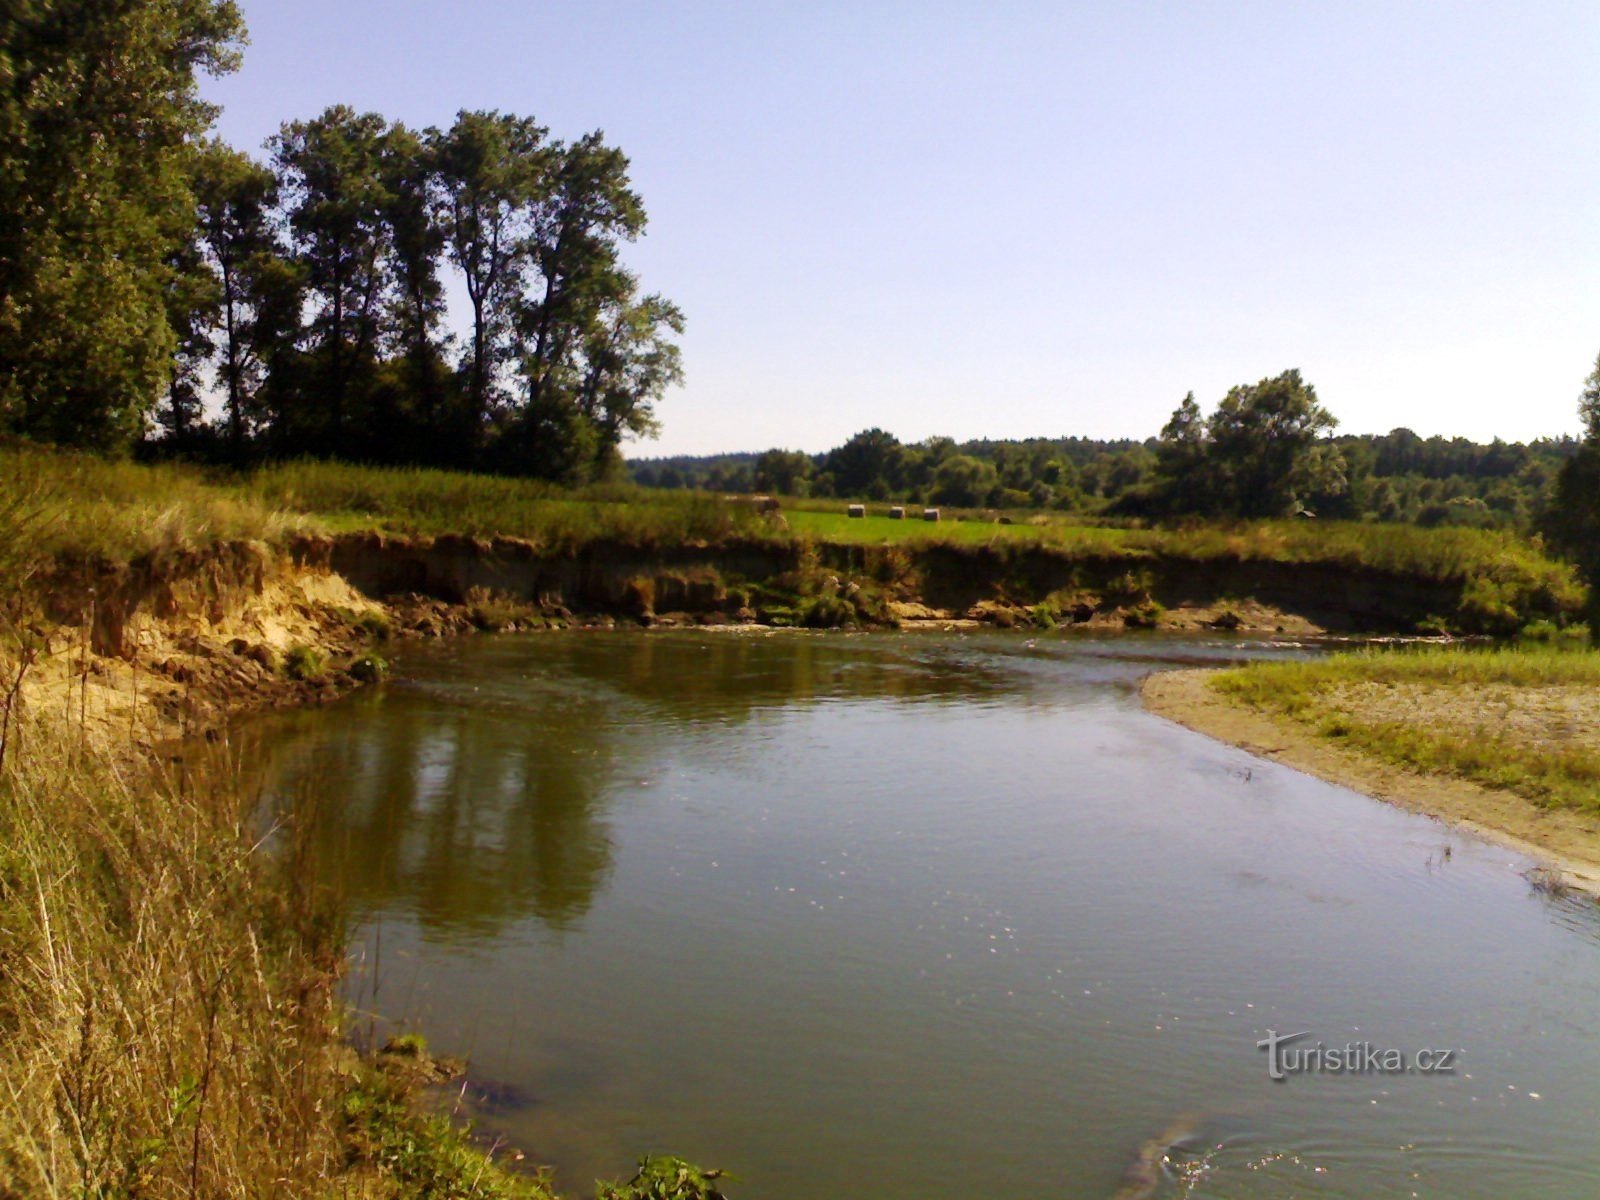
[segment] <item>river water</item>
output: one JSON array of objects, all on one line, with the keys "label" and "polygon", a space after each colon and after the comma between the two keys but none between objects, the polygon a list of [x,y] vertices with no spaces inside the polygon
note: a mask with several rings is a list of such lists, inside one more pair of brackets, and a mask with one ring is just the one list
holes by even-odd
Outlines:
[{"label": "river water", "polygon": [[[667,1151],[732,1172],[738,1200],[1000,1196],[1381,1197],[1600,1197],[1600,909],[1533,889],[1517,855],[1206,739],[1141,711],[1137,680],[1160,667],[1308,652],[1228,639],[934,634],[640,633],[474,638],[405,649],[391,682],[327,709],[273,719],[264,740],[270,806],[287,818],[316,811],[320,870],[348,907],[353,935],[349,996],[375,1031],[419,1028],[437,1051],[467,1056],[476,1124],[553,1166],[565,1194],[589,1195],[594,1177],[627,1177],[638,1153]],[[1309,1072],[1269,1079],[1269,1032],[1336,1051],[1453,1052],[1450,1072]]]}]

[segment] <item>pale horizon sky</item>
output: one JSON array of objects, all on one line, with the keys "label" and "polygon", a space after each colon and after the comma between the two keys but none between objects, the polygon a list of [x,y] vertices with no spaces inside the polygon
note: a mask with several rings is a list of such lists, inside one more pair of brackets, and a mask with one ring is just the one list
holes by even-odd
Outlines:
[{"label": "pale horizon sky", "polygon": [[1298,366],[1347,433],[1391,430],[1514,440],[1578,432],[1577,395],[1600,350],[1600,6],[1592,3],[912,3],[598,2],[241,0],[252,37],[240,72],[204,87],[224,108],[218,132],[253,153],[281,124],[341,102],[419,127],[448,124],[460,108],[496,108],[534,117],[564,139],[598,127],[628,154],[651,224],[625,255],[644,283],[684,307],[686,384],[659,404],[662,437],[626,448],[633,457],[786,448],[822,451],[873,425],[901,437],[1153,436],[1190,389],[1208,411],[1229,387]]}]

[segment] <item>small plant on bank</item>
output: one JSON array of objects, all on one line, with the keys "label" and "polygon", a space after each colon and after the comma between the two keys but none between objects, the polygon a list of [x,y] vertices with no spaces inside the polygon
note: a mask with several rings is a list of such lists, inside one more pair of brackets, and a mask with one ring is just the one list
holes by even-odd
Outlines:
[{"label": "small plant on bank", "polygon": [[1128,609],[1124,616],[1124,623],[1128,628],[1141,629],[1154,629],[1158,627],[1166,611],[1164,606],[1153,600],[1147,600]]},{"label": "small plant on bank", "polygon": [[283,671],[288,678],[298,681],[311,681],[321,678],[325,673],[327,664],[325,654],[315,647],[304,645],[295,645],[286,652],[283,661]]},{"label": "small plant on bank", "polygon": [[724,1173],[718,1170],[703,1170],[672,1156],[647,1156],[640,1160],[638,1173],[625,1184],[602,1184],[597,1191],[597,1200],[727,1200],[719,1185]]},{"label": "small plant on bank", "polygon": [[378,642],[388,641],[393,635],[392,625],[386,614],[378,611],[369,611],[360,615],[355,626],[371,640]]},{"label": "small plant on bank", "polygon": [[538,618],[532,605],[514,597],[475,587],[466,596],[468,620],[480,631],[496,633],[523,627],[535,623]]},{"label": "small plant on bank", "polygon": [[394,1056],[416,1059],[425,1057],[428,1049],[426,1039],[420,1032],[409,1032],[396,1035],[388,1039],[382,1047],[381,1053]]}]

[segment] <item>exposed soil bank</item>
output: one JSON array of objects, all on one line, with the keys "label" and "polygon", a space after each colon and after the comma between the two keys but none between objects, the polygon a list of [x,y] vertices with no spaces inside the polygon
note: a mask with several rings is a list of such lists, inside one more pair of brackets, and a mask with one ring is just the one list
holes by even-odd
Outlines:
[{"label": "exposed soil bank", "polygon": [[1216,693],[1208,684],[1213,671],[1201,669],[1158,673],[1146,678],[1141,693],[1147,709],[1203,734],[1324,779],[1461,828],[1551,865],[1566,885],[1600,897],[1600,826],[1593,817],[1565,810],[1543,809],[1513,793],[1454,778],[1410,771],[1323,738],[1291,719],[1269,716],[1236,703]]},{"label": "exposed soil bank", "polygon": [[1246,630],[1303,634],[1332,630],[1377,633],[1410,632],[1438,613],[1464,613],[1466,582],[1424,579],[1333,564],[1084,555],[1031,546],[871,546],[740,540],[643,548],[609,540],[558,553],[515,538],[404,537],[360,533],[296,537],[286,546],[230,541],[202,551],[172,550],[124,564],[61,564],[37,580],[39,660],[23,693],[27,703],[61,710],[145,744],[212,726],[231,711],[327,698],[380,670],[385,638],[571,625],[750,625],[880,628],[919,623]]}]

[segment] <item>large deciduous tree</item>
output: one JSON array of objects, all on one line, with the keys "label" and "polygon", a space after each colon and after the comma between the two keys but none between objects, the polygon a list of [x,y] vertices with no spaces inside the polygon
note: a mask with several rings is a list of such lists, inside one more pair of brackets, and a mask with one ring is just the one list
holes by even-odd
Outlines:
[{"label": "large deciduous tree", "polygon": [[210,124],[215,111],[198,96],[196,75],[233,69],[244,26],[232,0],[11,0],[0,14],[0,428],[63,443],[114,449],[135,438],[171,379],[177,342],[169,317],[176,296],[173,281],[193,225],[188,166],[192,140]]},{"label": "large deciduous tree", "polygon": [[224,421],[230,456],[236,461],[242,458],[257,395],[267,366],[297,334],[298,279],[282,254],[273,213],[277,198],[277,181],[271,170],[215,139],[199,147],[194,185],[200,258],[214,278],[217,308],[215,317],[217,374],[224,405]]},{"label": "large deciduous tree", "polygon": [[489,416],[501,403],[501,374],[512,353],[512,339],[533,246],[531,239],[536,215],[551,193],[557,151],[546,144],[547,130],[530,119],[494,112],[462,112],[448,131],[430,133],[432,161],[441,194],[442,234],[451,262],[463,276],[471,313],[471,332],[463,367],[466,382],[465,433],[470,448],[477,449],[486,433]]},{"label": "large deciduous tree", "polygon": [[[583,353],[610,304],[633,286],[619,262],[619,244],[637,238],[646,224],[640,197],[630,187],[627,158],[596,131],[558,150],[547,197],[537,205],[527,247],[536,276],[518,322],[523,399],[509,465],[542,474],[566,475],[567,469],[553,469],[552,463],[596,458],[601,440],[596,429],[584,427],[580,393],[586,374]],[[552,447],[541,443],[565,437],[578,430],[591,444],[552,458]]]},{"label": "large deciduous tree", "polygon": [[383,117],[338,104],[311,120],[288,123],[272,141],[295,254],[314,307],[311,317],[308,379],[296,398],[295,411],[278,414],[292,448],[358,456],[372,433],[359,424],[385,329],[385,296],[389,275],[392,198],[388,169],[391,131]]},{"label": "large deciduous tree", "polygon": [[1234,386],[1204,424],[1191,392],[1163,430],[1157,453],[1157,483],[1150,500],[1156,508],[1174,512],[1206,512],[1252,518],[1282,516],[1308,494],[1327,494],[1343,488],[1344,467],[1335,450],[1314,454],[1320,435],[1335,428],[1337,420],[1318,403],[1314,388],[1292,369],[1254,384]]}]

